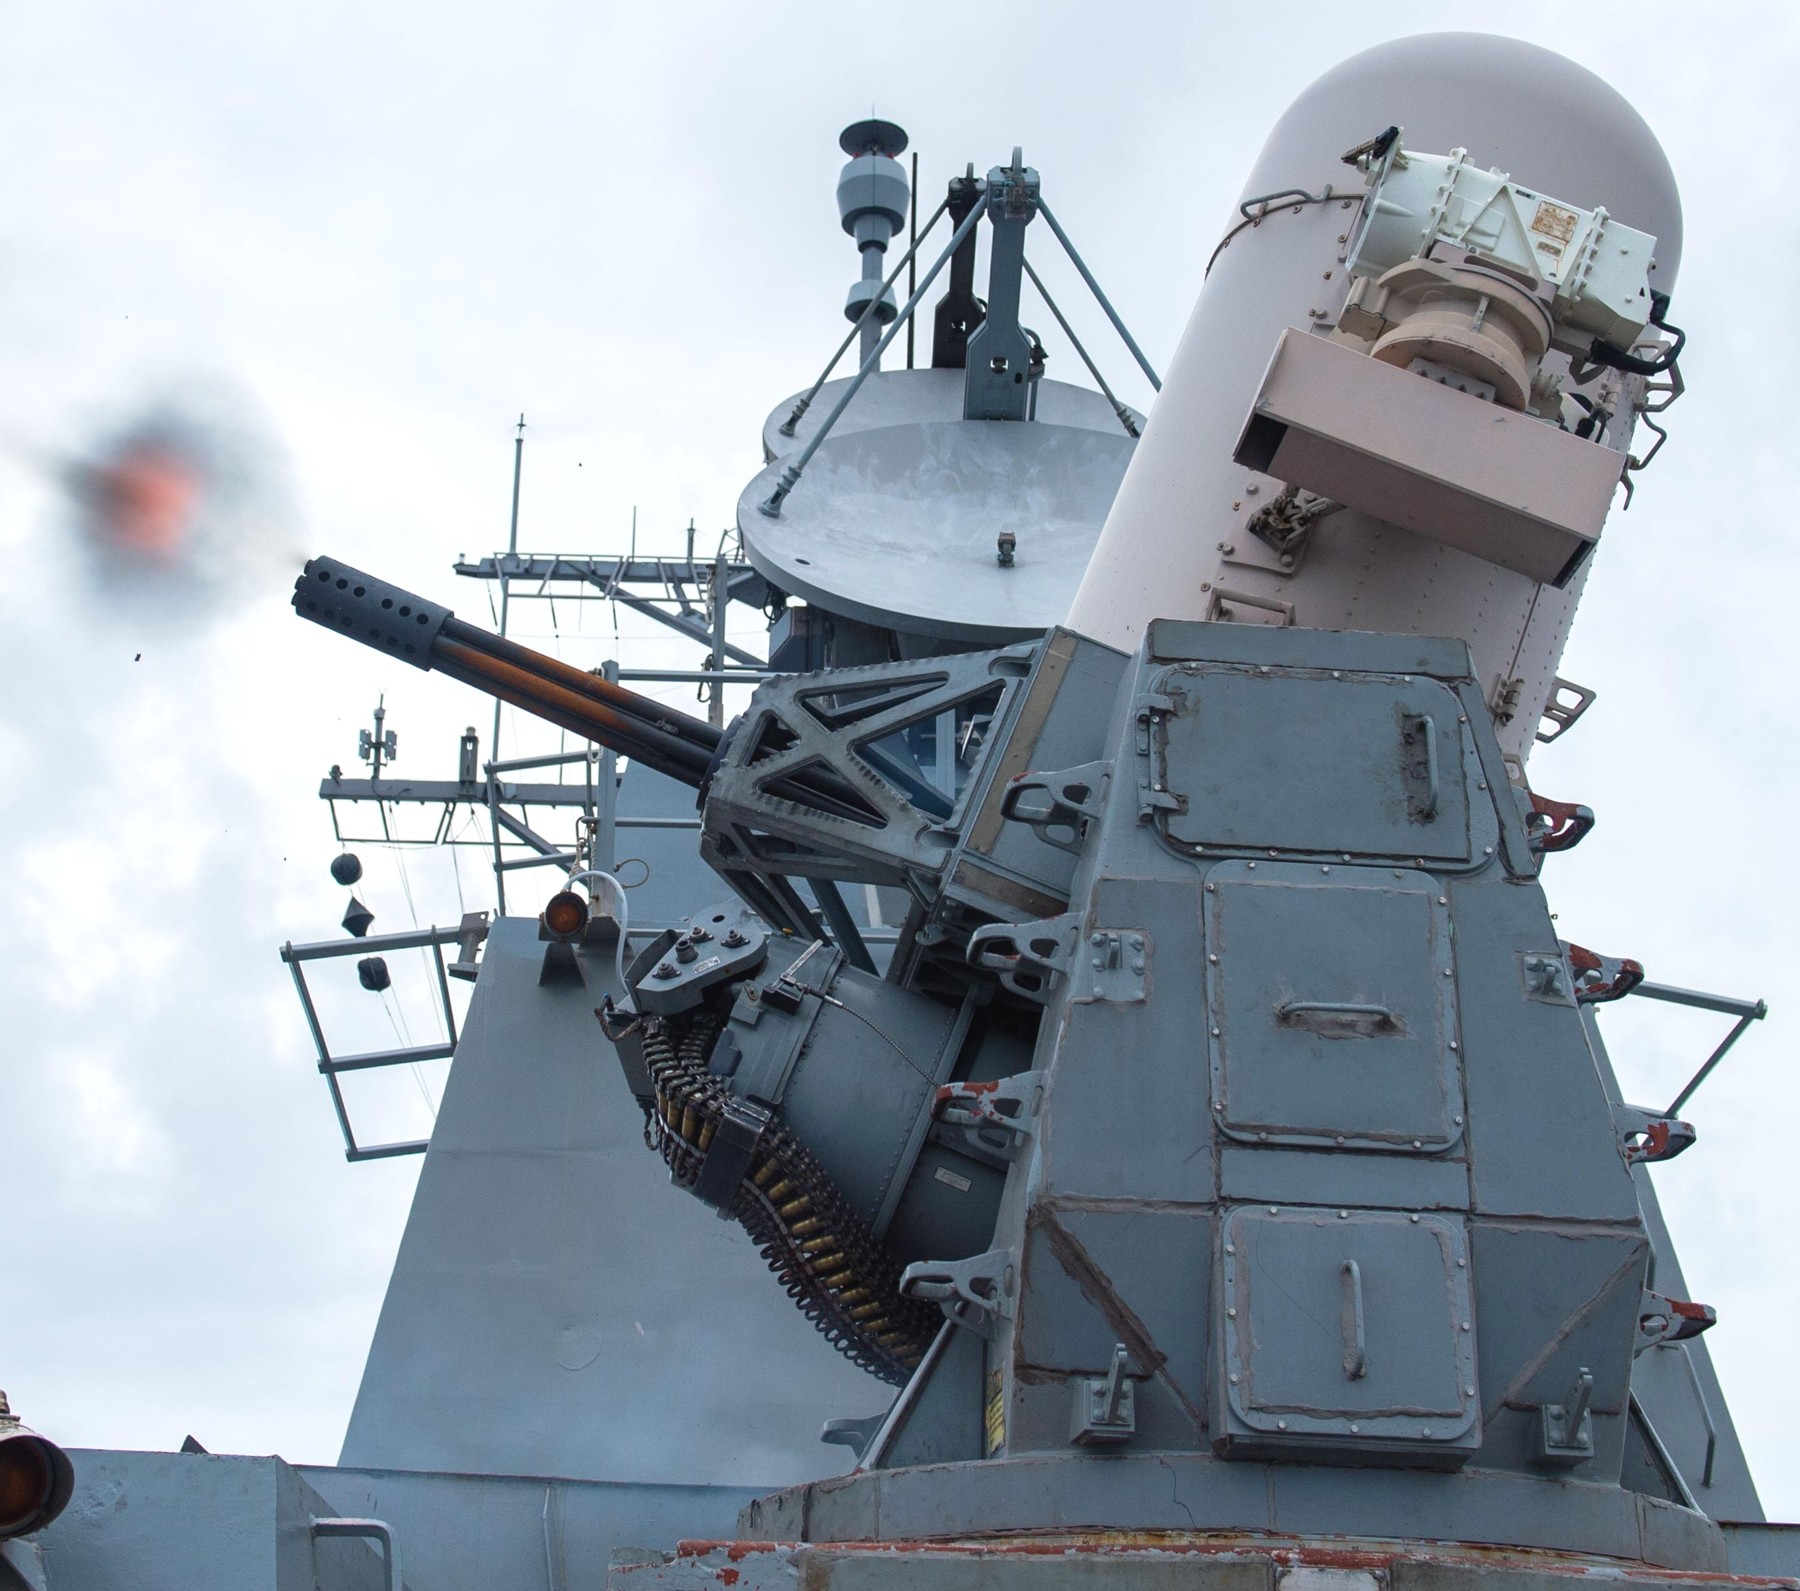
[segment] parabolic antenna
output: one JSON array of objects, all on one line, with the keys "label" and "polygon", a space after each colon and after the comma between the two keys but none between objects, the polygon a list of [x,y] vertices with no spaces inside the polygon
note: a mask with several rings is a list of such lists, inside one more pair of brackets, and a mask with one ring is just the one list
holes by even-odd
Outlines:
[{"label": "parabolic antenna", "polygon": [[[754,479],[739,498],[738,522],[749,557],[761,573],[782,591],[866,623],[968,643],[993,644],[1034,636],[1063,621],[1135,445],[1116,423],[1110,432],[1065,424],[947,419],[833,433],[821,444],[774,519],[760,512],[784,466],[778,459]],[[1003,566],[996,554],[1006,533],[1016,541],[1012,564]]]}]

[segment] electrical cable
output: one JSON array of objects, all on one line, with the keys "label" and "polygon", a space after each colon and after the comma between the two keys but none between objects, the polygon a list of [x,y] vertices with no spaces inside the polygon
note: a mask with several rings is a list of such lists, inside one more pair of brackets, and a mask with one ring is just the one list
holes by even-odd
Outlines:
[{"label": "electrical cable", "polygon": [[840,999],[821,990],[807,989],[827,1005],[845,1012],[869,1028],[900,1056],[904,1063],[929,1086],[935,1089],[937,1081],[918,1066],[899,1044],[870,1019]]},{"label": "electrical cable", "polygon": [[[1297,214],[1304,206],[1328,203],[1335,199],[1346,203],[1359,201],[1362,196],[1337,193],[1328,185],[1321,195],[1313,196],[1298,190],[1290,190],[1284,194],[1268,196],[1271,200],[1277,196],[1283,201],[1279,204],[1265,203],[1265,207],[1254,215],[1248,215],[1222,237],[1209,257],[1203,275],[1203,281],[1210,272],[1219,255],[1234,237],[1244,230],[1258,226],[1272,215],[1285,211]],[[1265,201],[1249,200],[1246,206]]]},{"label": "electrical cable", "polygon": [[615,972],[622,999],[630,995],[626,979],[625,953],[629,927],[629,905],[625,888],[614,874],[600,869],[591,869],[572,875],[568,881],[569,888],[594,880],[603,881],[609,888],[612,914],[619,925],[615,949]]}]

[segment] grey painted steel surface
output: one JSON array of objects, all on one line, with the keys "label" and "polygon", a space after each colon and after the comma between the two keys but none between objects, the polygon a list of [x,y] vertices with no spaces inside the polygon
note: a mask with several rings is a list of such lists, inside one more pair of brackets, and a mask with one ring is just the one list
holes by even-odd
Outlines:
[{"label": "grey painted steel surface", "polygon": [[1726,1523],[1723,1529],[1730,1570],[1734,1575],[1800,1576],[1800,1525],[1753,1522]]},{"label": "grey painted steel surface", "polygon": [[[340,1513],[292,1467],[277,1457],[228,1457],[205,1454],[73,1450],[77,1484],[74,1500],[62,1517],[37,1538],[47,1591],[382,1591],[386,1581],[378,1551],[363,1540],[313,1540],[312,1521]],[[414,1579],[410,1591],[428,1591],[428,1582]]]},{"label": "grey painted steel surface", "polygon": [[[494,925],[346,1436],[342,1462],[356,1466],[616,1480],[737,1484],[786,1482],[841,1469],[845,1454],[817,1440],[824,1419],[879,1410],[889,1396],[880,1385],[824,1352],[740,1231],[697,1204],[672,1199],[594,1016],[607,957],[589,957],[590,986],[538,987],[543,952],[534,920],[502,919]],[[657,927],[720,890],[685,831],[621,829],[619,851],[648,861],[651,883],[631,893],[636,929]],[[633,768],[621,794],[625,814],[691,812],[692,792]]]},{"label": "grey painted steel surface", "polygon": [[[833,436],[901,424],[961,419],[965,378],[961,369],[923,368],[883,372],[870,377],[833,426]],[[1100,392],[1045,377],[1037,381],[1037,422],[1097,431],[1110,435],[1125,435],[1115,412]],[[781,433],[800,396],[786,398],[771,410],[761,429],[765,464],[797,451],[809,442],[853,378],[844,376],[825,383],[791,436]],[[1141,430],[1145,417],[1131,410]]]},{"label": "grey painted steel surface", "polygon": [[[1074,630],[1128,648],[1153,616],[1239,618],[1262,622],[1459,636],[1474,649],[1484,696],[1516,687],[1517,708],[1500,730],[1505,750],[1527,756],[1592,558],[1562,591],[1352,509],[1331,515],[1287,566],[1248,527],[1283,484],[1233,461],[1232,455],[1280,336],[1291,326],[1322,335],[1336,323],[1348,283],[1342,259],[1359,213],[1363,182],[1338,157],[1394,123],[1418,151],[1466,147],[1474,161],[1507,169],[1542,192],[1590,208],[1597,205],[1659,239],[1655,286],[1672,289],[1680,253],[1680,206],[1669,164],[1639,115],[1614,89],[1584,69],[1534,45],[1475,34],[1434,34],[1382,44],[1350,59],[1307,88],[1276,124],[1242,192],[1246,202],[1285,192],[1255,223],[1235,213],[1166,375],[1163,390],[1066,621]],[[1628,406],[1642,378],[1601,382]],[[1630,425],[1620,424],[1604,445],[1626,448]],[[1328,202],[1295,202],[1295,190],[1316,198],[1331,190]]]},{"label": "grey painted steel surface", "polygon": [[[736,519],[752,562],[777,588],[865,622],[973,645],[1038,636],[1066,611],[1135,445],[1115,424],[1109,432],[1040,422],[928,421],[827,436],[775,519],[759,512],[787,466],[779,459],[754,478],[740,497]],[[997,538],[1009,532],[1017,538],[1017,563],[1005,568],[996,560]]]},{"label": "grey painted steel surface", "polygon": [[402,1547],[409,1591],[579,1591],[601,1587],[613,1555],[641,1556],[649,1546],[728,1533],[737,1510],[750,1496],[749,1488],[587,1482],[519,1476],[490,1476],[302,1466],[301,1476],[339,1513],[377,1516],[392,1525]]},{"label": "grey painted steel surface", "polygon": [[[912,1266],[922,1296],[942,1298],[960,1352],[932,1350],[860,1472],[762,1499],[745,1512],[743,1533],[758,1540],[899,1541],[1001,1531],[1227,1529],[1477,1541],[1723,1571],[1726,1549],[1653,1428],[1671,1407],[1661,1326],[1649,1270],[1651,1243],[1629,1152],[1632,1113],[1620,1112],[1555,938],[1529,837],[1463,645],[1426,638],[1158,621],[1120,681],[1107,756],[1081,775],[1069,916],[1004,928],[1004,939],[1044,972],[1037,983],[1002,982],[1044,1008],[1014,1163],[988,1253],[954,1266]],[[1070,1416],[1121,1350],[1134,1386],[1134,1418],[1102,1460],[1071,1442]],[[839,1153],[859,1138],[861,1112],[810,1123],[808,1140]],[[1734,1454],[1714,1477],[1714,1506],[1755,1510]],[[1586,1410],[1577,1439],[1551,1441],[1552,1417],[1578,1396]],[[1135,977],[1106,973],[1106,944],[1136,945]],[[1004,760],[1013,717],[998,719],[983,760]],[[1069,787],[1068,773],[1014,777],[1014,786]],[[1010,809],[1041,845],[1055,825]],[[968,942],[972,964],[1000,939],[983,929]],[[764,689],[829,691],[830,676]],[[1679,1274],[1662,1266],[1653,1285],[1668,1294]],[[1632,1368],[1652,1366],[1640,1397]]]},{"label": "grey painted steel surface", "polygon": [[561,1591],[602,1585],[613,1555],[639,1556],[647,1544],[724,1534],[753,1493],[749,1488],[614,1483],[289,1465],[278,1457],[77,1450],[78,1488],[73,1506],[58,1524],[0,1554],[0,1589],[22,1584],[34,1591],[377,1591],[386,1584],[379,1550],[361,1539],[314,1538],[313,1521],[336,1520],[355,1529],[378,1523],[391,1533],[407,1591]]}]

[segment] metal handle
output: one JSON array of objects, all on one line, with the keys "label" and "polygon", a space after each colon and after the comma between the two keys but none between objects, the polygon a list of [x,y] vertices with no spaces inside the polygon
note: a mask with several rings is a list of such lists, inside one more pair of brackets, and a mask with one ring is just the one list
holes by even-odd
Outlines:
[{"label": "metal handle", "polygon": [[1361,1380],[1367,1373],[1366,1336],[1361,1271],[1357,1261],[1350,1259],[1343,1263],[1344,1303],[1342,1321],[1345,1349],[1343,1364],[1347,1380]]},{"label": "metal handle", "polygon": [[1300,1028],[1328,1037],[1370,1037],[1403,1033],[1404,1025],[1393,1010],[1377,1004],[1322,1001],[1285,1001],[1275,1008],[1276,1021],[1281,1025]]},{"label": "metal handle", "polygon": [[401,1591],[402,1583],[398,1563],[397,1546],[392,1528],[385,1521],[369,1518],[331,1518],[313,1517],[310,1523],[310,1534],[314,1541],[320,1538],[356,1538],[377,1541],[383,1547],[384,1591]]},{"label": "metal handle", "polygon": [[1426,788],[1425,796],[1419,807],[1419,817],[1426,821],[1434,820],[1438,812],[1440,800],[1440,774],[1435,723],[1428,714],[1408,714],[1406,721],[1410,730],[1414,729],[1423,738]]}]

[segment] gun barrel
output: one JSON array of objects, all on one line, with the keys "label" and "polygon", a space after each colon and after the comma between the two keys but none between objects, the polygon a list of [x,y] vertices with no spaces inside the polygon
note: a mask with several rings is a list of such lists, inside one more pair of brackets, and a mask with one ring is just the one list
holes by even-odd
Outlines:
[{"label": "gun barrel", "polygon": [[698,789],[720,746],[721,730],[626,688],[458,620],[449,609],[329,558],[310,559],[296,583],[292,606],[303,617],[426,671],[432,668],[614,750]]}]

